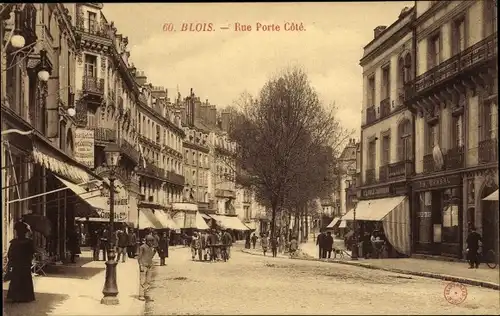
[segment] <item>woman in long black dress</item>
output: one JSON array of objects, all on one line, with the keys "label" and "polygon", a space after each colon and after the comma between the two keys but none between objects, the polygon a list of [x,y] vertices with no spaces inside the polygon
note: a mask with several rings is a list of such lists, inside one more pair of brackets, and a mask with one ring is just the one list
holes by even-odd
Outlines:
[{"label": "woman in long black dress", "polygon": [[14,302],[30,302],[35,300],[34,289],[31,271],[31,265],[34,253],[35,253],[35,248],[32,240],[26,237],[29,231],[28,225],[16,225],[17,237],[12,240],[8,251],[8,256],[9,264],[11,267],[11,279],[7,295],[7,300]]}]

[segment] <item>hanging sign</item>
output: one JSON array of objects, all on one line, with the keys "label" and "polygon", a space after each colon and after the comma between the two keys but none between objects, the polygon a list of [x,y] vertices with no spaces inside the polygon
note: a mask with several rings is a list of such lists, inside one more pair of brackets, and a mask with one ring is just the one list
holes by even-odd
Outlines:
[{"label": "hanging sign", "polygon": [[90,168],[94,168],[94,130],[89,129],[77,128],[75,131],[74,150],[74,154],[75,160]]}]

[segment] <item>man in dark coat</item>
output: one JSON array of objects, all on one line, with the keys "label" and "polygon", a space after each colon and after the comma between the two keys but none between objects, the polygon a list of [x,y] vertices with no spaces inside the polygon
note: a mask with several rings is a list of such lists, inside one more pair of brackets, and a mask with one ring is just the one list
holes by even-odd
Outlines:
[{"label": "man in dark coat", "polygon": [[165,266],[166,250],[167,252],[168,246],[167,232],[163,232],[159,239],[158,244],[158,252],[160,259],[160,266]]},{"label": "man in dark coat", "polygon": [[125,262],[126,255],[126,251],[129,243],[128,238],[128,236],[123,230],[119,229],[116,234],[117,244],[117,255],[116,259],[117,263],[120,259],[120,257],[122,258],[122,262]]},{"label": "man in dark coat", "polygon": [[128,257],[130,258],[134,258],[135,256],[137,244],[137,236],[133,229],[131,228],[128,233],[128,242],[127,249]]},{"label": "man in dark coat", "polygon": [[329,260],[331,257],[332,250],[333,248],[334,240],[332,234],[331,236],[331,232],[327,232],[327,234],[328,235],[324,236],[324,248],[325,258],[326,256]]},{"label": "man in dark coat", "polygon": [[103,260],[106,261],[107,259],[107,254],[109,247],[110,235],[109,231],[105,228],[104,228],[101,233],[100,238],[100,242],[101,248],[103,252]]},{"label": "man in dark coat", "polygon": [[467,258],[469,262],[469,269],[478,268],[479,264],[479,259],[480,245],[482,241],[482,238],[480,234],[476,232],[476,231],[475,227],[471,227],[468,236],[466,240],[467,246]]},{"label": "man in dark coat", "polygon": [[321,232],[317,237],[316,242],[317,247],[318,245],[319,255],[319,259],[325,258],[326,257],[326,253],[324,251],[324,240],[325,236],[324,232]]}]

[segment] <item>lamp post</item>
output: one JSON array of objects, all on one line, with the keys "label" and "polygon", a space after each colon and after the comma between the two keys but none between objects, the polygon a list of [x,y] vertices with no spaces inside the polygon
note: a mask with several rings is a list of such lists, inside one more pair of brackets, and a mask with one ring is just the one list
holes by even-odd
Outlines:
[{"label": "lamp post", "polygon": [[352,204],[354,205],[353,214],[353,223],[354,239],[354,243],[352,249],[352,254],[351,259],[354,260],[358,260],[358,235],[357,230],[356,213],[356,209],[358,201],[357,202],[357,197],[353,197],[352,200]]},{"label": "lamp post", "polygon": [[115,305],[119,304],[116,272],[117,263],[115,259],[116,255],[114,245],[114,197],[115,183],[114,185],[115,177],[115,170],[120,159],[120,151],[118,147],[109,145],[105,149],[106,159],[106,163],[110,171],[109,177],[110,185],[110,194],[109,201],[110,209],[109,232],[110,233],[109,240],[110,241],[108,255],[108,260],[106,263],[106,272],[104,288],[102,292],[104,296],[101,300],[101,304],[110,305]]}]

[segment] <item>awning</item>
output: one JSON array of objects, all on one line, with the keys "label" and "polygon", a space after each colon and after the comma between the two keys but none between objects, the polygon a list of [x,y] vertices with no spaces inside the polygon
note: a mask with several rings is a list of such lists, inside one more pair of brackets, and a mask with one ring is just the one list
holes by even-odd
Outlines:
[{"label": "awning", "polygon": [[238,217],[231,216],[215,215],[211,215],[211,217],[215,219],[218,225],[226,229],[243,230],[241,231],[251,230],[241,222]]},{"label": "awning", "polygon": [[345,220],[341,220],[340,225],[339,223],[339,228],[346,228],[347,227],[346,222]]},{"label": "awning", "polygon": [[[80,222],[84,222],[88,221],[91,222],[95,222],[108,223],[109,221],[109,213],[104,213],[106,214],[99,214],[104,216],[102,217],[75,217],[75,220]],[[115,223],[119,222],[120,223],[127,223],[126,219],[124,219],[116,218],[116,215],[114,221]],[[107,218],[106,216],[107,214]]]},{"label": "awning", "polygon": [[88,191],[83,187],[61,178],[57,176],[54,176],[62,183],[72,191],[90,206],[95,209],[106,210],[109,212],[108,198],[101,196],[99,190]]},{"label": "awning", "polygon": [[155,215],[152,210],[153,209],[145,208],[140,208],[139,211],[139,220],[138,227],[139,229],[143,229],[148,228],[163,229],[163,227],[161,223],[157,217]]},{"label": "awning", "polygon": [[201,213],[197,212],[196,214],[195,225],[197,229],[201,230],[205,230],[209,229],[209,227],[205,221],[203,216]]},{"label": "awning", "polygon": [[499,201],[499,190],[496,190],[496,191],[484,198],[482,199],[485,201]]},{"label": "awning", "polygon": [[173,230],[179,229],[178,225],[176,224],[170,216],[170,215],[165,212],[162,210],[155,210],[154,212],[154,216],[158,219],[162,226],[162,228],[166,228]]},{"label": "awning", "polygon": [[200,214],[204,219],[208,220],[212,220],[212,216],[211,218],[210,216],[206,214],[200,213]]},{"label": "awning", "polygon": [[172,203],[172,209],[178,211],[198,211],[198,205],[195,203],[191,203],[184,202],[180,203]]},{"label": "awning", "polygon": [[332,222],[326,227],[328,228],[333,228],[340,220],[340,218],[339,217],[335,217],[336,218],[333,218]]},{"label": "awning", "polygon": [[90,182],[90,174],[78,167],[74,166],[43,153],[35,147],[33,149],[32,155],[35,162],[36,163],[48,169],[53,172],[63,176],[76,182]]},{"label": "awning", "polygon": [[[400,196],[396,197],[368,200],[362,200],[357,204],[356,209],[356,220],[367,221],[380,221],[384,219],[388,214],[400,204],[402,203],[406,196]],[[342,217],[342,220],[346,220],[350,221],[354,220],[354,208],[347,213],[347,214]]]}]

